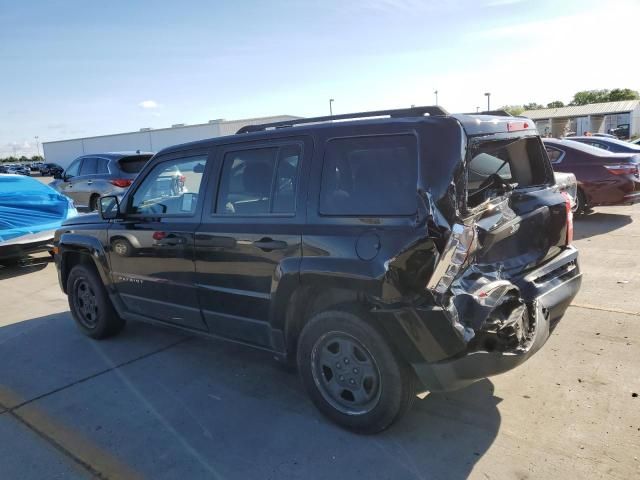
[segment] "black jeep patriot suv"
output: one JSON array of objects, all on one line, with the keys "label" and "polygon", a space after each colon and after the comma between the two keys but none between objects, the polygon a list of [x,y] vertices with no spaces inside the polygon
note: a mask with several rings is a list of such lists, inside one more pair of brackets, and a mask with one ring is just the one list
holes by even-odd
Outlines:
[{"label": "black jeep patriot suv", "polygon": [[[476,380],[517,367],[541,347],[579,289],[581,277],[572,240],[572,217],[569,197],[553,189],[553,171],[533,122],[527,118],[495,115],[451,115],[437,106],[296,120],[243,128],[235,135],[174,146],[157,153],[144,168],[120,203],[116,197],[102,197],[99,213],[68,220],[56,235],[56,261],[61,287],[68,295],[71,312],[81,331],[95,339],[120,333],[127,320],[151,321],[268,350],[284,361],[296,362],[303,383],[315,405],[336,423],[360,432],[376,432],[389,426],[407,410],[418,392],[458,389]],[[185,181],[180,190],[166,187],[177,171]]]}]

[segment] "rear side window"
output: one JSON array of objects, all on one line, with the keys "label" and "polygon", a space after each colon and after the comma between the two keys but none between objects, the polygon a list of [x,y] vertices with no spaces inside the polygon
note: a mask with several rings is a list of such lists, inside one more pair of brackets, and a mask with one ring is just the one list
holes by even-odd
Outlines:
[{"label": "rear side window", "polygon": [[131,156],[122,158],[118,160],[118,166],[124,173],[135,174],[139,173],[151,157],[149,154],[145,156]]},{"label": "rear side window", "polygon": [[104,158],[98,158],[97,160],[96,173],[99,174],[107,174],[109,173],[108,164],[108,160]]},{"label": "rear side window", "polygon": [[331,140],[326,143],[320,197],[320,213],[326,215],[357,215],[374,216],[409,215],[415,213],[417,206],[417,142],[415,137],[411,135],[356,137]]},{"label": "rear side window", "polygon": [[225,154],[216,207],[216,213],[235,215],[255,215],[295,213],[295,196],[298,174],[298,169],[302,152],[301,145],[289,145],[233,151]]},{"label": "rear side window", "polygon": [[506,188],[527,187],[550,183],[548,163],[544,154],[538,138],[518,138],[514,139],[482,142],[471,149],[471,159],[468,164],[467,171],[467,182],[468,206],[473,207],[490,198],[501,195]]},{"label": "rear side window", "polygon": [[87,157],[83,159],[83,160],[79,175],[81,176],[88,175],[92,175],[96,173],[97,163],[97,159],[94,157]]}]

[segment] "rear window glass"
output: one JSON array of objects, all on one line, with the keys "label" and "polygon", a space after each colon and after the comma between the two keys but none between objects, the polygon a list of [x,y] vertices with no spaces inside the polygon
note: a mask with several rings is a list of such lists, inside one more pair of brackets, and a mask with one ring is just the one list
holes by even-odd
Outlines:
[{"label": "rear window glass", "polygon": [[519,138],[515,139],[482,142],[472,149],[471,156],[467,169],[467,206],[473,207],[478,205],[487,199],[501,195],[507,190],[550,183],[548,163],[542,146],[538,138]]},{"label": "rear window glass", "polygon": [[120,168],[123,172],[128,173],[134,174],[139,173],[150,158],[151,158],[150,154],[146,156],[135,156],[125,157],[117,161]]},{"label": "rear window glass", "polygon": [[326,215],[409,215],[415,213],[417,205],[416,199],[417,177],[417,139],[411,135],[395,135],[393,136],[357,137],[331,140],[326,144],[322,178],[320,200],[320,213]]}]

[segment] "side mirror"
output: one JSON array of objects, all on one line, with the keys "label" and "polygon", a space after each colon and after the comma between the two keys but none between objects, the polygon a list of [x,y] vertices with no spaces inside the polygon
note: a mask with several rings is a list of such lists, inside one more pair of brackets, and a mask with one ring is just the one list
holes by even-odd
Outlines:
[{"label": "side mirror", "polygon": [[63,179],[63,178],[62,174],[63,173],[55,171],[57,172],[54,172],[53,178],[56,179]]},{"label": "side mirror", "polygon": [[104,196],[99,199],[99,209],[100,215],[102,219],[107,220],[115,219],[120,217],[120,211],[119,213],[120,205],[117,196]]}]

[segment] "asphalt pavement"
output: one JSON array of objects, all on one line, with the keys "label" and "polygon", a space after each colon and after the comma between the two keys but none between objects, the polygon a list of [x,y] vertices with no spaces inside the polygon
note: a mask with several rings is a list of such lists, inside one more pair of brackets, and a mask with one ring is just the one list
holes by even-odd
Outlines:
[{"label": "asphalt pavement", "polygon": [[520,368],[453,393],[427,395],[393,428],[376,436],[356,436],[329,423],[311,406],[296,376],[281,369],[266,353],[223,342],[196,338],[168,329],[131,322],[121,336],[96,343],[77,332],[58,284],[55,269],[46,255],[33,257],[26,265],[0,268],[0,479],[86,478],[212,479],[457,479],[640,478],[640,339],[640,276],[639,272],[640,206],[603,208],[576,221],[575,232],[584,277],[582,290],[544,348]]}]

